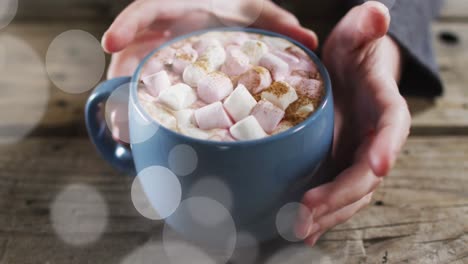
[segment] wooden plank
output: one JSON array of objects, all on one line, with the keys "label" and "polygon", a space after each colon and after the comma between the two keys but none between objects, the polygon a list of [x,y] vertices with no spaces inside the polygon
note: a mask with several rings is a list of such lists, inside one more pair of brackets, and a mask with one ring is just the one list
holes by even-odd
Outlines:
[{"label": "wooden plank", "polygon": [[468,2],[465,0],[444,0],[443,8],[442,8],[440,17],[442,18],[440,19],[453,20],[462,20],[467,21],[468,19]]},{"label": "wooden plank", "polygon": [[[0,206],[0,237],[10,237],[4,256],[5,263],[43,263],[47,260],[53,263],[61,263],[69,257],[69,263],[81,263],[101,258],[102,263],[116,263],[134,250],[148,242],[161,240],[161,223],[145,219],[136,212],[130,200],[131,178],[116,174],[98,155],[87,139],[42,138],[30,138],[12,146],[0,146],[0,186],[3,186],[2,198],[9,206]],[[428,263],[432,258],[438,263],[446,263],[467,257],[468,227],[468,137],[411,137],[393,171],[373,197],[373,205],[363,211],[350,221],[337,227],[325,235],[313,251],[305,246],[276,243],[264,245],[260,249],[260,258],[271,263],[303,263],[308,259],[322,259],[323,263],[380,263],[386,255],[389,262]],[[91,245],[83,247],[73,247],[64,243],[57,236],[50,221],[50,207],[57,194],[71,184],[83,184],[96,189],[104,199],[109,209],[108,225],[102,237]],[[69,201],[70,205],[81,201]],[[28,251],[35,254],[23,254]]]},{"label": "wooden plank", "polygon": [[[444,83],[444,96],[434,100],[421,98],[408,98],[408,102],[413,116],[412,131],[415,134],[428,134],[447,133],[468,134],[468,77],[465,73],[465,66],[468,59],[468,24],[458,23],[434,23],[433,28],[433,41],[437,56],[437,60],[440,66],[441,76]],[[448,43],[440,38],[442,33],[447,33],[455,35],[458,39],[458,43]]]}]

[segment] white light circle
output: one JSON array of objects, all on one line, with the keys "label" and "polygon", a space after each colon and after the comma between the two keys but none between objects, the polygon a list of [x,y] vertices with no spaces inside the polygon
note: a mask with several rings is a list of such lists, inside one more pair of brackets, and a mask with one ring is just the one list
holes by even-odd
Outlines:
[{"label": "white light circle", "polygon": [[297,220],[297,214],[300,209],[306,211],[310,210],[307,207],[300,203],[295,202],[291,202],[283,206],[278,212],[276,216],[276,227],[278,232],[281,237],[288,241],[292,242],[296,242],[301,240],[296,235],[294,230],[294,226]]},{"label": "white light circle", "polygon": [[259,243],[255,236],[249,233],[245,232],[238,233],[236,238],[237,240],[236,249],[233,255],[230,260],[230,263],[235,264],[253,264],[257,263],[257,261],[259,254]]},{"label": "white light circle", "polygon": [[57,87],[65,92],[73,94],[79,94],[88,91],[96,86],[101,80],[104,74],[106,61],[104,53],[98,40],[88,32],[80,30],[69,30],[57,36],[50,44],[46,56],[46,68],[50,79]]},{"label": "white light circle", "polygon": [[135,179],[132,185],[131,194],[132,201],[137,211],[145,217],[154,220],[164,219],[173,214],[180,204],[182,194],[181,185],[176,175],[166,168],[159,166],[151,166],[141,171]]},{"label": "white light circle", "polygon": [[[171,217],[167,219],[163,232],[163,241],[172,241],[176,238],[189,242],[204,250],[212,258],[216,259],[217,263],[225,263],[229,260],[233,253],[236,245],[236,241],[237,234],[234,220],[226,208],[216,201],[205,197],[192,197],[183,201],[175,213]],[[178,252],[173,250],[173,253],[168,253],[168,255],[174,255]],[[203,218],[203,213],[207,217]],[[168,248],[167,252],[171,251]]]},{"label": "white light circle", "polygon": [[233,195],[231,191],[227,185],[221,180],[215,177],[203,177],[196,182],[191,188],[189,192],[189,197],[201,197],[201,196],[209,198],[218,202],[224,206],[228,211],[232,211],[233,205]]},{"label": "white light circle", "polygon": [[2,34],[0,37],[0,64],[1,96],[2,104],[0,104],[0,124],[2,124],[0,144],[11,144],[17,142],[29,134],[40,122],[47,110],[50,95],[49,86],[50,84],[48,80],[44,65],[40,57],[32,47],[23,40],[8,34]]},{"label": "white light circle", "polygon": [[163,245],[161,242],[154,242],[143,245],[137,248],[125,257],[120,263],[123,264],[154,264],[156,259],[160,263],[170,263],[165,253]]},{"label": "white light circle", "polygon": [[207,252],[205,252],[194,244],[190,243],[186,241],[164,241],[163,245],[168,259],[170,264],[185,264],[189,263],[198,264],[215,264],[219,263],[214,260]]},{"label": "white light circle", "polygon": [[1,29],[9,25],[12,20],[13,20],[17,13],[18,7],[18,0],[4,0],[0,1],[0,29]]},{"label": "white light circle", "polygon": [[198,156],[196,151],[189,145],[182,144],[174,147],[170,152],[168,157],[168,161],[169,167],[176,175],[181,176],[186,176],[194,172],[197,167],[198,163]]},{"label": "white light circle", "polygon": [[68,186],[57,195],[51,205],[51,220],[54,230],[61,239],[68,244],[75,246],[82,246],[93,243],[99,239],[107,227],[108,219],[108,209],[107,204],[99,192],[94,188],[90,186],[82,184],[74,184]]},{"label": "white light circle", "polygon": [[218,19],[222,24],[226,26],[247,27],[255,23],[260,16],[263,10],[264,6],[264,0],[258,1],[234,1],[214,0],[210,0],[210,7],[213,14],[215,14]]}]

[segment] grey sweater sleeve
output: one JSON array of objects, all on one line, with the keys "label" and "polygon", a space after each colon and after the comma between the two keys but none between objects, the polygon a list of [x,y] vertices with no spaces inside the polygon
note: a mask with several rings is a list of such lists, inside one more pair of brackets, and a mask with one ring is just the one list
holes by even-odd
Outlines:
[{"label": "grey sweater sleeve", "polygon": [[[441,95],[442,91],[442,84],[439,76],[437,64],[435,60],[432,44],[431,32],[430,27],[432,19],[438,15],[442,1],[440,0],[380,0],[390,8],[392,18],[389,33],[399,44],[404,54],[404,61],[402,77],[400,84],[400,89],[403,94],[423,96],[429,96],[429,97]],[[366,0],[356,0],[355,4],[363,3]]]}]

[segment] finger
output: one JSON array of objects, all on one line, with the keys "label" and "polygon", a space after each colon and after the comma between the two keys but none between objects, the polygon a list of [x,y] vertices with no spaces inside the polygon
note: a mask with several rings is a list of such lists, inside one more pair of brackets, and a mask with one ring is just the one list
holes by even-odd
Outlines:
[{"label": "finger", "polygon": [[302,27],[297,19],[294,15],[283,9],[274,3],[270,1],[264,1],[263,9],[259,17],[254,24],[255,27],[263,28],[269,30],[288,36],[300,42],[309,48],[313,50],[317,49],[319,43],[317,35],[312,30]]},{"label": "finger", "polygon": [[368,194],[358,201],[335,212],[326,215],[317,220],[317,225],[321,228],[314,233],[309,236],[305,241],[305,243],[311,246],[314,246],[321,235],[330,229],[338,225],[347,221],[358,212],[369,205],[371,201],[373,192]]},{"label": "finger", "polygon": [[186,13],[206,10],[207,5],[207,1],[188,1],[174,0],[167,2],[168,1],[148,0],[140,0],[132,3],[118,16],[104,35],[102,42],[104,50],[110,53],[121,51],[132,42],[140,31],[144,30],[154,23],[157,20],[169,21],[177,19],[181,17]]},{"label": "finger", "polygon": [[369,166],[366,160],[361,159],[349,168],[340,173],[334,181],[315,188],[309,191],[304,195],[303,204],[307,206],[310,211],[314,212],[313,217],[315,220],[328,213],[336,211],[344,207],[354,203],[376,189],[376,188],[382,180],[381,178],[375,176]]},{"label": "finger", "polygon": [[371,145],[368,155],[369,163],[375,175],[380,176],[385,176],[395,164],[397,157],[408,137],[411,124],[411,117],[406,102],[398,92],[397,83],[393,79],[388,81],[394,88],[390,90],[382,90],[377,96],[377,101],[382,103],[381,107],[383,110],[377,122],[376,135]]},{"label": "finger", "polygon": [[332,34],[329,40],[338,43],[343,43],[345,47],[346,51],[353,51],[382,37],[387,33],[390,22],[390,15],[388,9],[384,4],[374,1],[369,1],[350,10],[346,16],[341,20]]}]

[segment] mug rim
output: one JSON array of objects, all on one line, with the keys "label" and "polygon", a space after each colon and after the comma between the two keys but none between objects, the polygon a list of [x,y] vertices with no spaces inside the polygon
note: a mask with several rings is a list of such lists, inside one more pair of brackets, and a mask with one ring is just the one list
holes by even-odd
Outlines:
[{"label": "mug rim", "polygon": [[[158,127],[158,130],[162,129],[174,136],[182,139],[187,142],[226,147],[256,145],[280,140],[291,136],[303,130],[307,127],[313,124],[316,119],[322,114],[327,106],[333,99],[331,81],[328,71],[316,54],[301,43],[285,35],[263,29],[253,28],[231,27],[219,27],[195,31],[190,33],[179,36],[166,42],[149,53],[139,64],[132,77],[130,88],[130,96],[136,107],[139,112],[154,125]],[[208,140],[191,137],[165,127],[150,116],[146,110],[142,106],[138,98],[138,89],[139,77],[143,68],[150,59],[159,51],[173,44],[182,40],[209,32],[241,32],[254,33],[266,36],[281,38],[287,40],[300,48],[312,59],[321,75],[324,82],[325,93],[317,109],[304,121],[280,133],[262,138],[253,140],[231,141],[232,142]]]}]

